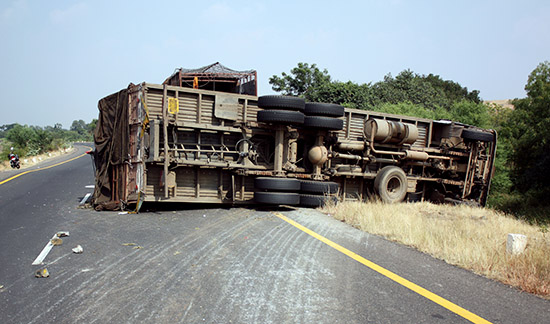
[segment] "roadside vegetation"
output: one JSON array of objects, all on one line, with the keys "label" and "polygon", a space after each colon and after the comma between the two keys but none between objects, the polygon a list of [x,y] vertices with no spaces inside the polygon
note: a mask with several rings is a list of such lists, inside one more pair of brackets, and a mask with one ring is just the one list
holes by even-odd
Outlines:
[{"label": "roadside vegetation", "polygon": [[[337,205],[325,206],[322,211],[361,230],[384,237],[388,239],[408,245],[449,263],[472,271],[476,273],[518,288],[524,291],[550,299],[550,239],[547,227],[531,225],[514,217],[495,210],[465,206],[437,205],[425,202],[421,203],[406,203],[390,205],[376,201],[366,202],[344,202]],[[528,236],[528,243],[525,253],[518,255],[511,255],[506,252],[507,233],[522,234]]]},{"label": "roadside vegetation", "polygon": [[82,120],[74,120],[69,130],[63,129],[61,124],[57,124],[45,127],[22,125],[16,123],[0,126],[0,162],[4,162],[8,160],[8,156],[12,146],[21,159],[28,157],[36,156],[68,148],[73,142],[80,141],[93,141],[93,133],[97,121],[95,118],[91,123],[87,123]]},{"label": "roadside vegetation", "polygon": [[274,75],[270,79],[273,90],[283,94],[300,96],[311,102],[326,102],[340,104],[346,107],[435,119],[448,119],[485,128],[497,129],[498,135],[498,147],[495,165],[496,169],[490,192],[488,206],[527,221],[532,224],[550,224],[550,176],[550,111],[550,62],[542,62],[528,75],[526,87],[527,97],[512,100],[514,110],[497,105],[483,103],[477,90],[470,91],[454,81],[444,80],[438,75],[421,75],[409,70],[403,71],[394,77],[390,73],[381,81],[375,83],[359,84],[349,81],[345,82],[333,80],[326,69],[321,71],[315,64],[299,63],[287,73],[283,72],[280,76]]}]

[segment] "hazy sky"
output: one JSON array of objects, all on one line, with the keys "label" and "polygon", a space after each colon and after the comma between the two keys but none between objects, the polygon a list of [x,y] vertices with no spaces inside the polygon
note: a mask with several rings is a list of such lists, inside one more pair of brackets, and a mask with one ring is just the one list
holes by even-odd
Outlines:
[{"label": "hazy sky", "polygon": [[131,82],[160,83],[178,67],[195,68],[218,62],[237,70],[255,69],[258,73],[260,95],[273,93],[267,78],[295,67],[298,62],[314,63],[328,70],[333,79],[361,83],[378,82],[388,73],[395,75],[408,68],[419,74],[436,74],[447,80],[455,81],[471,90],[479,90],[483,100],[507,99],[525,96],[524,88],[528,75],[539,63],[550,59],[550,1],[398,1],[234,1],[62,1],[2,0],[0,4],[0,100],[1,110],[0,125],[12,123],[45,126],[59,122],[67,129],[75,119],[90,121],[98,116],[97,103],[100,98],[124,88]]}]

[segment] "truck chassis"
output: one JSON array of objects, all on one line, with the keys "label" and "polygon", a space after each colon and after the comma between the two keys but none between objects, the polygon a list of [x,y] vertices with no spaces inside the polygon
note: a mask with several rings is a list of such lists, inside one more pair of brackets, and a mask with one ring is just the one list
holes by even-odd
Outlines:
[{"label": "truck chassis", "polygon": [[282,96],[256,96],[176,86],[140,83],[99,100],[100,113],[95,138],[96,187],[93,200],[97,209],[139,209],[142,202],[299,205],[313,207],[322,205],[329,201],[364,200],[375,196],[387,203],[427,200],[439,202],[486,204],[493,172],[497,132],[445,120],[440,121],[347,108],[327,103],[305,103],[302,98]]}]

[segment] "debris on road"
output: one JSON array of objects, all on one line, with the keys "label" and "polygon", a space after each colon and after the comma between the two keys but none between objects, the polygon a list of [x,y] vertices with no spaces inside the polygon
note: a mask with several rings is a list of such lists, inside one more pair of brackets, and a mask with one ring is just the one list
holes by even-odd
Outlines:
[{"label": "debris on road", "polygon": [[82,199],[79,204],[81,206],[82,206],[87,202],[90,197],[91,197],[92,193],[87,193]]},{"label": "debris on road", "polygon": [[144,247],[140,246],[134,246],[133,249],[141,249]]},{"label": "debris on road", "polygon": [[138,244],[134,243],[124,243],[121,245],[126,246],[135,246]]},{"label": "debris on road", "polygon": [[67,231],[60,231],[56,233],[56,236],[59,237],[67,237],[69,236],[69,232]]},{"label": "debris on road", "polygon": [[63,241],[62,239],[56,237],[56,238],[51,239],[51,241],[49,242],[51,242],[53,246],[57,246],[62,245]]},{"label": "debris on road", "polygon": [[125,215],[129,213],[126,211],[122,212],[117,213],[120,215]]},{"label": "debris on road", "polygon": [[83,252],[83,249],[81,245],[77,245],[76,247],[72,249],[73,253],[80,254]]},{"label": "debris on road", "polygon": [[45,278],[49,277],[49,270],[48,272],[47,268],[42,268],[44,269],[37,270],[35,274],[35,277],[38,278]]},{"label": "debris on road", "polygon": [[4,285],[0,285],[0,290],[4,288]]},{"label": "debris on road", "polygon": [[39,265],[43,263],[43,261],[49,253],[53,247],[53,246],[60,245],[62,244],[62,240],[58,237],[64,237],[69,236],[69,232],[67,231],[58,231],[57,233],[53,235],[41,252],[33,262],[32,265]]}]

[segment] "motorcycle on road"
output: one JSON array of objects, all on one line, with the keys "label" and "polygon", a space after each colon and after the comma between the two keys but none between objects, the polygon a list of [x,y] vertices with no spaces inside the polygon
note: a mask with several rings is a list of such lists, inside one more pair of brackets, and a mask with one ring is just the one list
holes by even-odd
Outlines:
[{"label": "motorcycle on road", "polygon": [[20,168],[20,164],[19,157],[15,154],[12,153],[9,155],[10,165],[13,169],[17,168],[18,169]]}]

